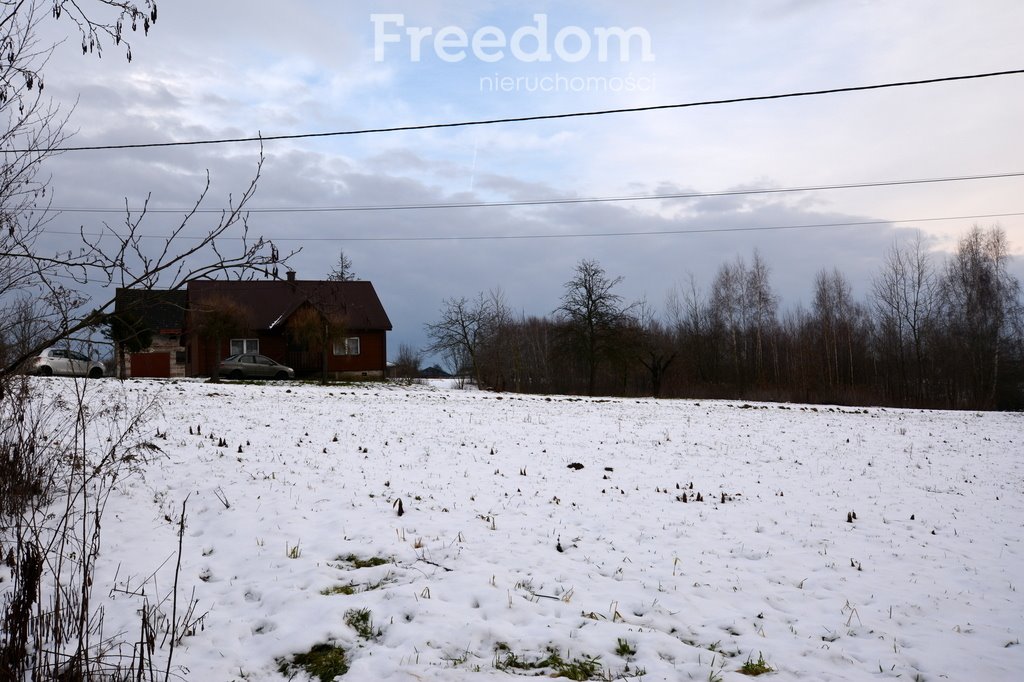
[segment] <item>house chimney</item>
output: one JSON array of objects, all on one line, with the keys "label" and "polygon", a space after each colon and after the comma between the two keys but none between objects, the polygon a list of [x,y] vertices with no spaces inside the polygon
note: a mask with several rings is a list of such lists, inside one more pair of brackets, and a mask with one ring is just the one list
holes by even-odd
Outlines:
[{"label": "house chimney", "polygon": [[296,278],[296,272],[290,269],[287,273],[287,281],[291,282],[295,282]]}]

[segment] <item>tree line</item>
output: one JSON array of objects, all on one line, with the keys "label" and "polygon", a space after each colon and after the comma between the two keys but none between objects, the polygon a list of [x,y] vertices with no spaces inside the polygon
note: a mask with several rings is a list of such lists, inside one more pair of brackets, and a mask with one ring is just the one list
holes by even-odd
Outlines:
[{"label": "tree line", "polygon": [[863,301],[854,298],[849,280],[837,268],[816,273],[809,305],[783,309],[771,283],[769,266],[758,252],[721,264],[706,290],[693,279],[671,291],[661,312],[646,301],[627,301],[616,291],[622,281],[593,260],[580,260],[550,315],[516,315],[500,289],[443,301],[437,321],[425,325],[431,344],[425,351],[442,355],[450,367],[488,389],[512,392],[737,399],[961,409],[1024,409],[1024,315],[1020,283],[1009,270],[1009,246],[1003,229],[975,227],[962,236],[954,253],[943,260],[927,250],[920,238],[891,246]]}]

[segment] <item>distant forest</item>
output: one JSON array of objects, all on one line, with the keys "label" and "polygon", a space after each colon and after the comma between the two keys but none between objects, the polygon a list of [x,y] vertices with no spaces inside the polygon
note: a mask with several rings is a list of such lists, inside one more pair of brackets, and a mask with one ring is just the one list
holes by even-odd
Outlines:
[{"label": "distant forest", "polygon": [[425,326],[432,343],[426,351],[443,354],[449,365],[487,389],[509,392],[779,401],[956,409],[1024,409],[1024,318],[1020,282],[1010,274],[1007,237],[1001,228],[974,228],[962,237],[955,252],[944,260],[927,251],[919,238],[890,248],[865,300],[854,300],[849,282],[840,270],[821,270],[814,278],[810,308],[799,306],[783,312],[770,283],[770,268],[758,253],[722,264],[707,289],[694,281],[671,292],[661,313],[647,302],[628,302],[616,292],[622,278],[608,274],[597,261],[581,260],[561,293],[560,305],[548,316],[516,316],[501,290],[444,300],[437,321]]}]

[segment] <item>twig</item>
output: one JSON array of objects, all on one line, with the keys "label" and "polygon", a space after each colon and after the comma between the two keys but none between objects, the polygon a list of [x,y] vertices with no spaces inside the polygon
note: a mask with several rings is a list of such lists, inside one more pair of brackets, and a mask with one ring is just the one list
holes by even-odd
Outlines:
[{"label": "twig", "polygon": [[442,569],[446,572],[451,572],[454,570],[437,563],[422,557],[417,557],[417,561],[425,563]]},{"label": "twig", "polygon": [[171,664],[174,651],[177,641],[177,621],[176,616],[178,592],[178,582],[180,574],[183,545],[183,539],[185,530],[186,508],[187,502],[190,494],[182,501],[182,512],[179,520],[178,541],[178,554],[174,578],[172,601],[171,628],[171,640],[168,654],[164,680],[166,682],[169,680]]},{"label": "twig", "polygon": [[221,487],[217,487],[213,492],[219,501],[224,505],[225,509],[230,509],[230,504],[227,498],[226,494]]}]

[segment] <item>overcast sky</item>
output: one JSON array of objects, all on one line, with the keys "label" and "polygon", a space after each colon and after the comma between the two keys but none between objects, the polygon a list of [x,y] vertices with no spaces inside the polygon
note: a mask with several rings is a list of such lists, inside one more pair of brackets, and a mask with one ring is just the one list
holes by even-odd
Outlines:
[{"label": "overcast sky", "polygon": [[[47,70],[46,92],[73,110],[74,145],[115,144],[362,129],[656,105],[922,79],[1024,68],[1024,4],[1016,0],[802,0],[582,2],[389,2],[178,0],[159,3],[159,19],[148,38],[134,37],[132,63],[110,44],[101,60],[82,56],[76,35],[58,49]],[[267,143],[262,178],[251,208],[328,207],[600,197],[888,181],[1024,171],[1024,75],[908,88],[589,118]],[[434,319],[443,299],[501,287],[517,312],[550,314],[580,258],[597,259],[611,275],[625,277],[619,292],[663,308],[667,291],[692,276],[706,288],[719,264],[759,249],[772,269],[772,283],[786,308],[808,301],[815,271],[838,266],[862,297],[889,246],[920,229],[937,252],[949,251],[972,224],[1001,225],[1009,235],[1019,274],[1024,250],[1024,217],[912,222],[918,219],[1024,212],[1023,178],[927,185],[821,191],[779,195],[570,205],[358,212],[253,213],[250,229],[302,252],[290,262],[301,279],[323,278],[343,247],[361,278],[373,281],[394,324],[392,356],[401,342],[424,347],[423,324]],[[214,186],[205,206],[216,209],[245,188],[257,166],[256,144],[177,149],[67,153],[49,161],[55,207],[104,208],[138,204],[150,192],[155,207],[180,208],[195,200],[209,169]],[[881,221],[877,225],[790,230],[561,238],[557,235],[680,231],[856,222]],[[51,229],[96,225],[105,216],[66,212]],[[600,47],[610,28],[630,31],[624,54],[614,38],[603,56]],[[545,235],[550,238],[487,240],[467,238]],[[156,235],[167,226],[158,216],[146,228]],[[443,241],[395,241],[412,238],[461,237]],[[63,18],[55,28],[74,31]]]}]

